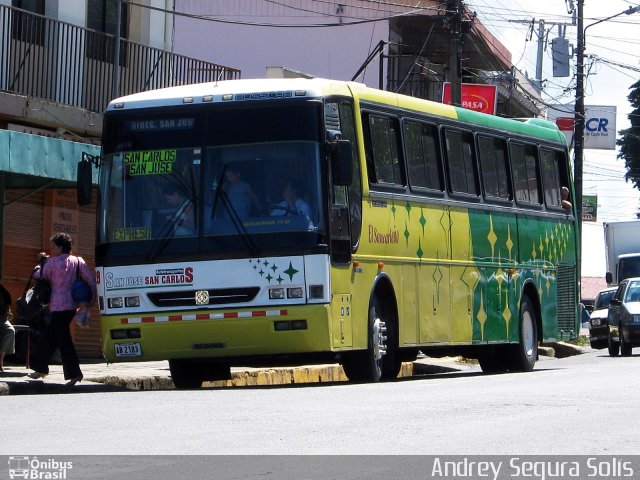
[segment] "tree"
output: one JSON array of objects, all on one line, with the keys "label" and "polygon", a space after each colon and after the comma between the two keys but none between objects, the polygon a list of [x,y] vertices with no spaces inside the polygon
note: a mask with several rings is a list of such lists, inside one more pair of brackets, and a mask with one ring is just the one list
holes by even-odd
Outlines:
[{"label": "tree", "polygon": [[632,112],[628,116],[631,124],[630,128],[620,130],[620,136],[616,143],[620,148],[617,158],[624,159],[627,171],[625,175],[625,180],[633,183],[635,188],[640,189],[640,80],[631,86],[631,92],[627,97],[633,108]]}]

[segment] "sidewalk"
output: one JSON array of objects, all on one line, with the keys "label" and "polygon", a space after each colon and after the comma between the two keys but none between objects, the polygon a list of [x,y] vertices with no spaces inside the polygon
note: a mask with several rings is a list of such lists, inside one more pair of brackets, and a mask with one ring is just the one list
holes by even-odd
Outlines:
[{"label": "sidewalk", "polygon": [[[61,365],[52,365],[48,376],[43,380],[32,380],[26,375],[32,371],[21,365],[5,365],[5,372],[0,374],[0,395],[103,392],[110,391],[137,390],[161,390],[174,389],[167,361],[148,362],[108,363],[95,359],[86,359],[80,363],[84,376],[84,380],[73,387],[66,387]],[[262,368],[234,367],[231,371],[231,379],[204,383],[202,387],[226,387],[284,385],[327,382],[346,382],[347,380],[340,365],[335,364],[305,366]],[[422,356],[415,361],[403,363],[399,377],[409,377],[415,375],[427,375],[466,371],[481,371],[476,362],[466,360],[461,357],[451,357],[437,358]],[[562,356],[581,353],[586,349],[567,344],[562,344]],[[558,348],[540,348],[540,359],[554,357]]]}]

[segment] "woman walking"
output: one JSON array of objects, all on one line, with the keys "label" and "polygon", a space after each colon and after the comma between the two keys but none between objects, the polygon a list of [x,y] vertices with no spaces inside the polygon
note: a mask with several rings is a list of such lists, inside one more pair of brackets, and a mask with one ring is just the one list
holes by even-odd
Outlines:
[{"label": "woman walking", "polygon": [[56,233],[50,239],[50,257],[43,253],[39,255],[38,262],[43,258],[48,259],[42,268],[36,267],[35,278],[45,278],[51,283],[51,297],[49,307],[51,314],[51,320],[45,331],[44,337],[40,346],[30,361],[34,372],[29,375],[33,379],[44,378],[49,372],[49,362],[55,350],[59,348],[62,360],[64,377],[68,381],[67,385],[72,386],[83,379],[74,345],[70,334],[70,324],[76,312],[76,305],[72,296],[72,286],[78,276],[87,282],[91,288],[92,297],[87,305],[88,309],[94,304],[97,296],[95,277],[83,259],[71,254],[72,239],[67,233]]}]

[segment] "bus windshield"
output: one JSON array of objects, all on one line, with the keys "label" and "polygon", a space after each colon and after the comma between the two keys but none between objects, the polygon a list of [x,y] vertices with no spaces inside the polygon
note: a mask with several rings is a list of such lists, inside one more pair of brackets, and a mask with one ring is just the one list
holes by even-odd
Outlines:
[{"label": "bus windshield", "polygon": [[[166,107],[163,112],[110,120],[107,131],[113,133],[104,148],[103,189],[99,239],[102,244],[128,243],[128,250],[150,248],[136,245],[151,241],[181,242],[179,251],[246,251],[247,247],[260,251],[271,250],[276,246],[307,245],[318,244],[318,236],[325,232],[321,182],[321,152],[318,104],[308,103],[265,109],[210,109],[187,113],[183,110],[174,114]],[[209,241],[198,242],[199,237]]]}]

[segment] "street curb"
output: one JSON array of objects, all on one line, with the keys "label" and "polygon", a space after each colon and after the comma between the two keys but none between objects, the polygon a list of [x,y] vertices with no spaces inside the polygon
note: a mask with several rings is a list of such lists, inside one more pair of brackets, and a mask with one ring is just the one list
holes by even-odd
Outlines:
[{"label": "street curb", "polygon": [[554,356],[557,358],[564,358],[589,352],[591,348],[582,347],[569,343],[561,341],[546,345],[554,350]]},{"label": "street curb", "polygon": [[[39,381],[0,382],[0,395],[10,395],[56,393],[75,393],[91,391],[147,391],[176,389],[170,375],[94,375],[88,374],[82,383],[70,388],[61,382]],[[245,387],[287,385],[295,385],[313,383],[335,383],[348,381],[341,366],[336,364],[310,366],[232,370],[230,380],[207,381],[202,384],[203,388]],[[478,365],[464,363],[462,357],[431,358],[426,357],[402,364],[398,379],[419,375],[429,375],[471,370]],[[540,356],[560,358],[590,352],[590,348],[580,347],[563,341],[538,347]]]}]

